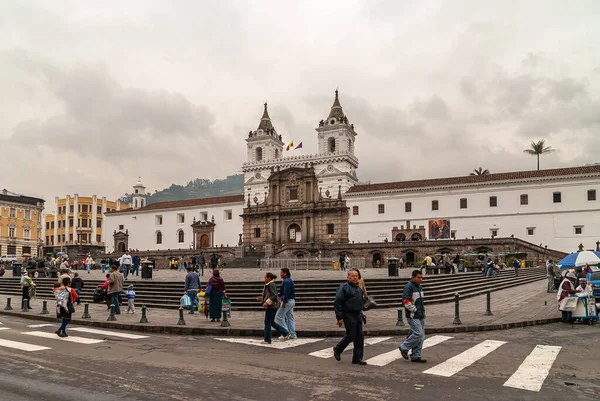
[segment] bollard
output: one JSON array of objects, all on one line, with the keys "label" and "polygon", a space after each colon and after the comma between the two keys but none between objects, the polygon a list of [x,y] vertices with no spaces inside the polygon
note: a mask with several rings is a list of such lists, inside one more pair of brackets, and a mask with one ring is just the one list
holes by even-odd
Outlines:
[{"label": "bollard", "polygon": [[148,323],[147,316],[147,309],[145,305],[142,305],[141,312],[142,310],[141,318],[139,323]]},{"label": "bollard", "polygon": [[30,311],[29,306],[29,300],[27,299],[23,299],[22,302],[22,308],[21,312],[28,312]]},{"label": "bollard", "polygon": [[47,302],[45,299],[42,304],[43,304],[43,307],[41,312],[39,313],[42,314],[49,314],[49,312],[47,308]]},{"label": "bollard", "polygon": [[227,319],[227,311],[223,311],[223,318],[221,323],[221,327],[229,327],[231,326]]},{"label": "bollard", "polygon": [[453,323],[454,324],[462,324],[459,315],[459,293],[455,293],[455,317]]},{"label": "bollard", "polygon": [[82,319],[90,319],[91,317],[91,315],[89,313],[89,304],[86,302],[84,305],[84,311],[82,317]]},{"label": "bollard", "polygon": [[13,310],[12,306],[11,305],[11,299],[9,296],[7,299],[7,303],[5,308],[3,309],[6,310]]},{"label": "bollard", "polygon": [[485,314],[485,316],[490,316],[494,314],[491,311],[491,291],[488,290],[486,296],[486,300],[487,308]]},{"label": "bollard", "polygon": [[108,318],[107,321],[117,321],[115,314],[115,306],[113,303],[110,307],[110,313]]},{"label": "bollard", "polygon": [[179,311],[179,322],[178,320],[177,325],[186,325],[183,315],[183,307],[180,306]]},{"label": "bollard", "polygon": [[404,308],[402,307],[403,306],[399,307],[397,311],[398,315],[398,320],[397,318],[396,326],[405,326],[405,324],[403,320],[403,312]]}]

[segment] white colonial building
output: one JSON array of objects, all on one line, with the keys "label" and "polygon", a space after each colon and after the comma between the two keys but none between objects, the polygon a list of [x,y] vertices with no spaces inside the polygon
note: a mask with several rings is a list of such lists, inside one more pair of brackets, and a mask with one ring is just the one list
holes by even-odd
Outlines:
[{"label": "white colonial building", "polygon": [[[567,252],[575,251],[580,243],[587,249],[595,247],[595,243],[600,239],[600,201],[597,196],[600,189],[600,166],[579,167],[433,179],[354,186],[344,196],[350,209],[349,240],[360,242],[388,240],[410,240],[412,235],[418,235],[419,227],[424,227],[427,238],[466,238],[515,237],[550,248]],[[398,232],[393,238],[392,231]]]},{"label": "white colonial building", "polygon": [[[257,129],[249,132],[247,139],[247,159],[242,165],[244,176],[244,195],[226,197],[146,204],[145,188],[139,181],[134,187],[133,209],[106,213],[106,229],[114,240],[106,245],[108,251],[123,248],[158,250],[228,245],[238,244],[242,232],[254,232],[243,228],[244,207],[250,213],[264,204],[269,194],[269,179],[275,173],[292,167],[312,169],[317,182],[319,199],[342,197],[349,209],[348,237],[350,242],[404,241],[414,239],[429,239],[515,237],[550,248],[567,252],[574,251],[580,243],[588,250],[600,239],[600,217],[597,193],[600,188],[600,166],[593,166],[433,179],[364,185],[357,185],[358,160],[354,154],[356,133],[343,111],[336,90],[334,102],[327,118],[320,121],[317,129],[318,153],[313,155],[283,157],[284,144],[274,127],[265,104],[263,114]],[[288,201],[294,201],[299,193],[288,190]]]}]

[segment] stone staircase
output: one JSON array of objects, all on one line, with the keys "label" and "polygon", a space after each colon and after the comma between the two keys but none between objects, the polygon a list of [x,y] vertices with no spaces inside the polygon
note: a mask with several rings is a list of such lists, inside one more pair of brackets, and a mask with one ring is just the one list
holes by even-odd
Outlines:
[{"label": "stone staircase", "polygon": [[[512,270],[501,271],[495,279],[487,278],[481,273],[461,273],[453,275],[426,275],[423,285],[427,304],[452,302],[457,291],[462,298],[471,297],[490,291],[495,291],[545,279],[545,268],[540,268],[521,269],[519,277],[515,277]],[[344,280],[295,280],[297,310],[331,310],[336,290]],[[150,308],[178,308],[184,282],[135,281],[136,304],[139,308],[143,304]],[[379,308],[399,307],[403,287],[409,279],[405,278],[385,278],[383,279],[367,279],[366,284],[368,293],[376,299]],[[264,283],[256,281],[252,282],[226,282],[227,292],[231,299],[233,310],[249,310],[258,311],[263,309],[256,300],[257,296],[261,295]],[[21,291],[18,277],[1,277],[0,282],[0,294],[13,295],[13,307],[19,307],[21,299]],[[54,279],[37,278],[37,299],[53,299],[51,291]],[[92,294],[97,285],[101,284],[101,280],[86,280],[81,302],[92,302]]]}]

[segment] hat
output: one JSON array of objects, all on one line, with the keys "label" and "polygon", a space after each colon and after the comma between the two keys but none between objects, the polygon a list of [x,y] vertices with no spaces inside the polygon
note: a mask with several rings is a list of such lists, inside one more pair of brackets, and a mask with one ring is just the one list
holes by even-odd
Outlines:
[{"label": "hat", "polygon": [[128,288],[128,290],[133,290],[134,286],[133,285],[129,285]]},{"label": "hat", "polygon": [[566,274],[567,279],[568,278],[572,278],[576,279],[576,275],[574,273],[570,272]]}]

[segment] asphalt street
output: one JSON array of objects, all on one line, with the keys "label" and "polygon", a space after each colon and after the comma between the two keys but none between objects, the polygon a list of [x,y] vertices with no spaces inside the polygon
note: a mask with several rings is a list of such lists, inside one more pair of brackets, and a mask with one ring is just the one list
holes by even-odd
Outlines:
[{"label": "asphalt street", "polygon": [[429,335],[423,354],[428,364],[412,364],[398,356],[397,346],[403,339],[398,337],[368,337],[364,356],[369,362],[368,366],[351,365],[351,351],[343,353],[341,363],[332,359],[330,350],[337,340],[332,338],[275,342],[269,347],[257,345],[261,339],[197,337],[145,334],[85,327],[70,326],[68,339],[60,339],[53,333],[59,325],[2,316],[0,327],[0,400],[21,401],[29,400],[70,401],[74,399],[96,401],[121,399],[138,400],[255,400],[275,399],[298,400],[392,400],[409,398],[414,400],[453,399],[494,400],[597,400],[600,396],[599,362],[600,358],[600,326],[554,324],[502,331]]}]

